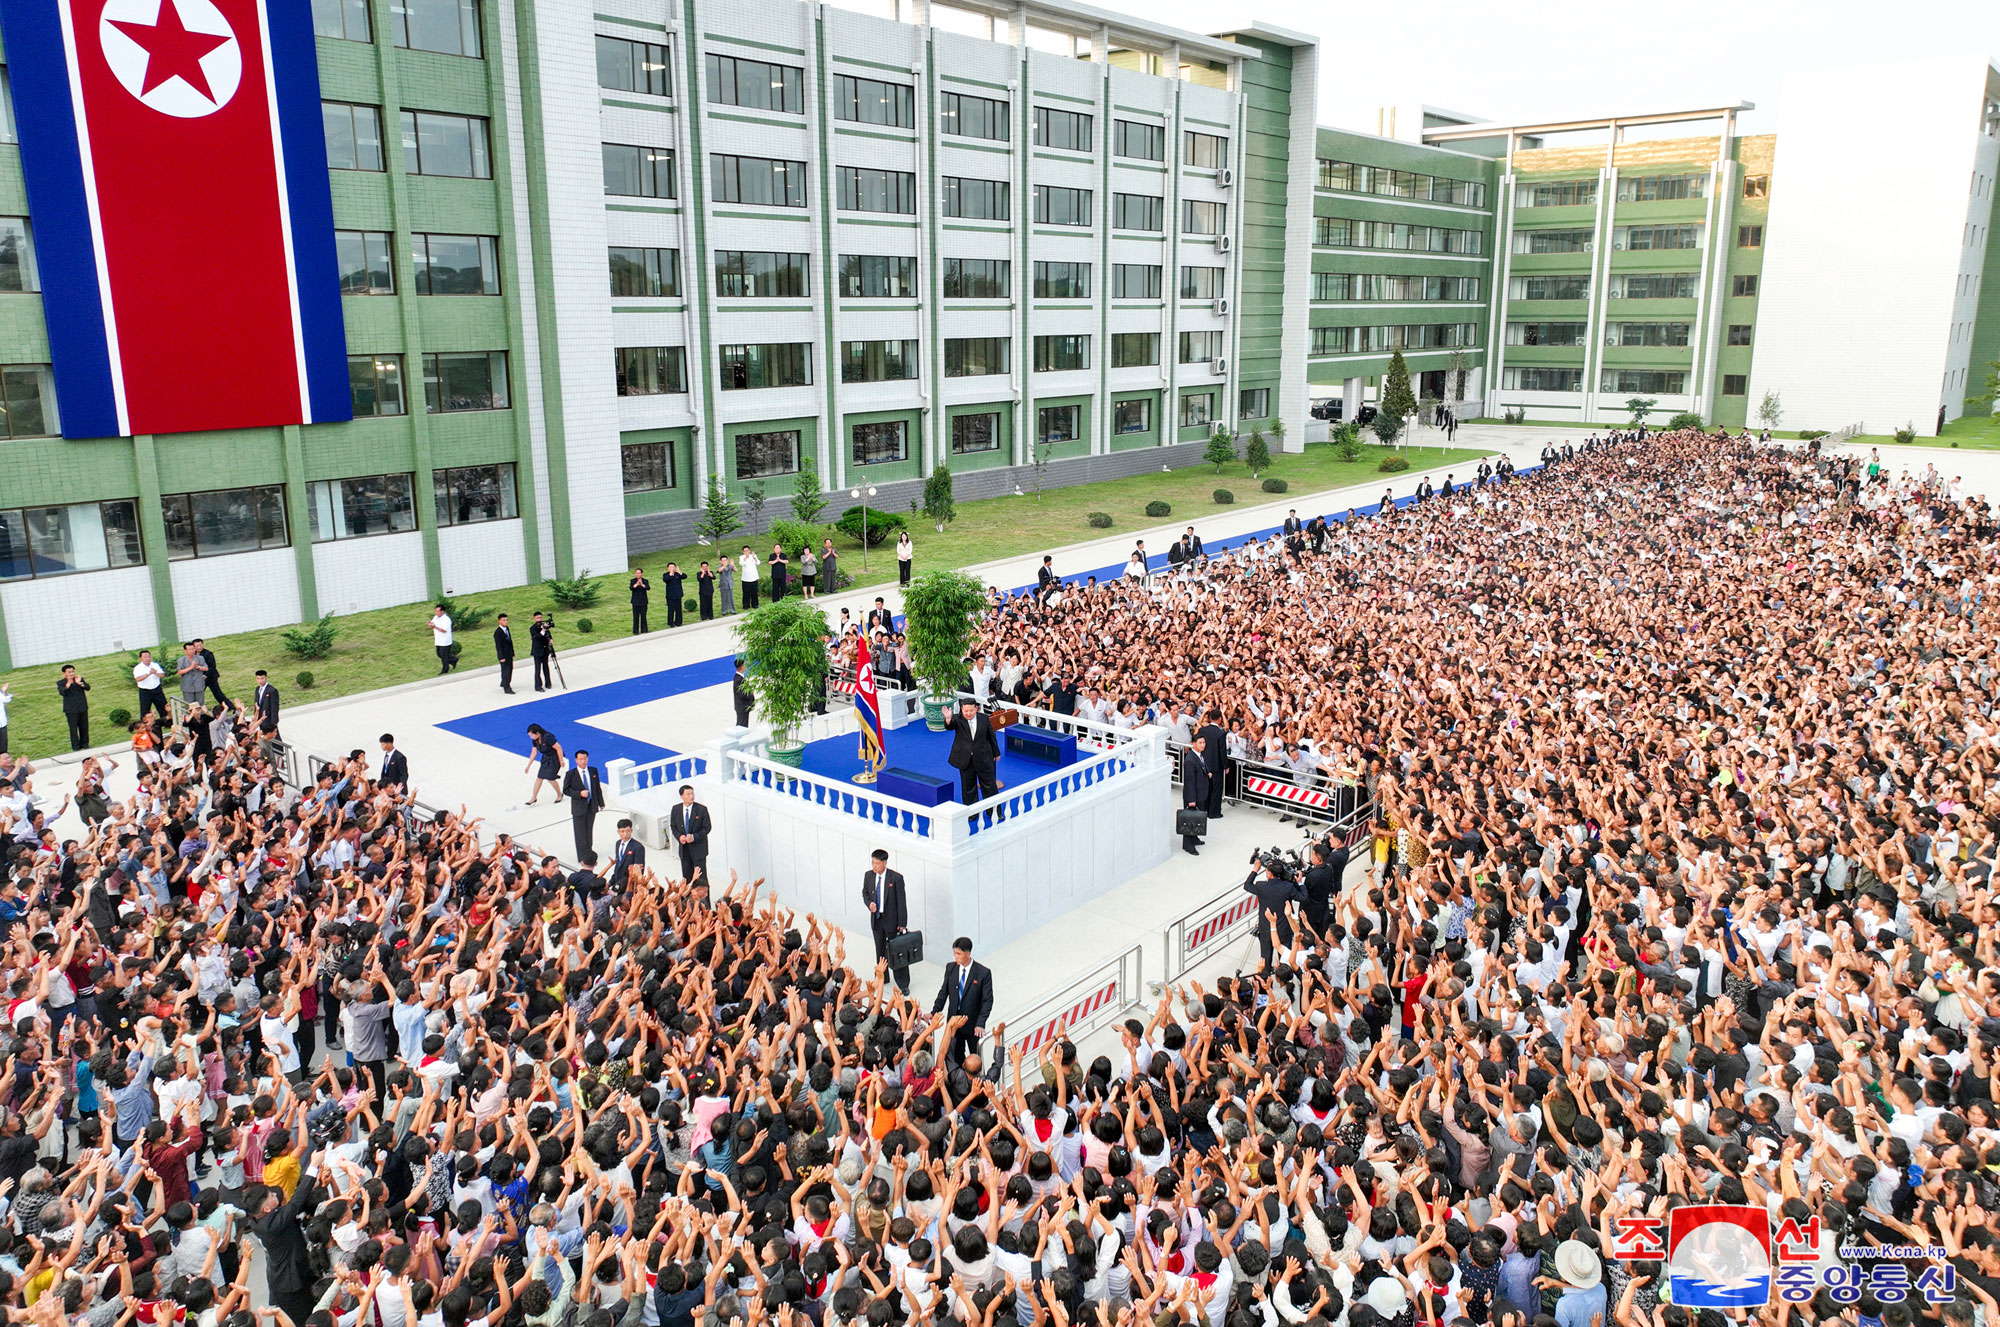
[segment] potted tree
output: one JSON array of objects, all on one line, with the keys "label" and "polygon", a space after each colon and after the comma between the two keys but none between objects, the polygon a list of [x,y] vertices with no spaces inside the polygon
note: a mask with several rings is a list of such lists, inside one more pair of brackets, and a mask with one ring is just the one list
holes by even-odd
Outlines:
[{"label": "potted tree", "polygon": [[788,597],[740,616],[733,628],[745,661],[747,678],[761,714],[772,726],[772,737],[767,748],[773,760],[795,767],[802,764],[803,743],[798,740],[798,728],[811,715],[822,692],[828,661],[823,639],[829,629],[825,613],[804,598]]},{"label": "potted tree", "polygon": [[918,576],[903,594],[911,670],[923,686],[925,721],[930,731],[943,731],[945,711],[964,670],[964,661],[973,644],[979,620],[987,607],[980,581],[970,575],[956,570],[935,569]]}]

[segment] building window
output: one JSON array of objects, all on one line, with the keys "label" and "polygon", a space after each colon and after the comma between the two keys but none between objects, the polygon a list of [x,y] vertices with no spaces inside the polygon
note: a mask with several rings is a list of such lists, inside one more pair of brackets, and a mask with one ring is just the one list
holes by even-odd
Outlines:
[{"label": "building window", "polygon": [[604,190],[607,195],[671,199],[676,197],[676,182],[672,149],[620,144],[602,144]]},{"label": "building window", "polygon": [[411,237],[416,294],[437,296],[499,295],[501,290],[496,238],[487,236],[430,234],[419,233]]},{"label": "building window", "polygon": [[427,413],[440,413],[505,409],[510,405],[506,351],[425,354],[423,358]]},{"label": "building window", "polygon": [[1160,125],[1116,119],[1114,123],[1113,152],[1115,157],[1164,162],[1164,127]]},{"label": "building window", "polygon": [[1759,283],[1759,276],[1755,274],[1744,274],[1733,277],[1733,295],[1737,297],[1754,297],[1758,295]]},{"label": "building window", "polygon": [[390,233],[335,230],[336,250],[342,294],[359,296],[394,295],[395,289]]},{"label": "building window", "polygon": [[802,297],[808,295],[809,275],[809,255],[804,253],[717,250],[715,254],[716,291],[718,297],[750,297],[757,298]]},{"label": "building window", "polygon": [[1211,300],[1222,295],[1225,289],[1224,278],[1224,268],[1204,266],[1183,266],[1181,270],[1180,298],[1185,299]]},{"label": "building window", "polygon": [[677,487],[675,447],[668,442],[625,444],[620,449],[623,492],[627,494],[671,490]]},{"label": "building window", "polygon": [[955,415],[951,422],[951,450],[954,455],[998,450],[1000,445],[1000,416],[996,411]]},{"label": "building window", "polygon": [[0,142],[11,143],[17,141],[17,132],[11,95],[10,78],[7,68],[4,63],[0,63]]},{"label": "building window", "polygon": [[334,102],[322,102],[323,135],[330,170],[384,171],[379,108],[372,106]]},{"label": "building window", "polygon": [[942,208],[944,216],[969,219],[1008,220],[1010,216],[1009,182],[961,177],[944,177],[942,181]]},{"label": "building window", "polygon": [[1119,435],[1142,434],[1152,430],[1151,416],[1153,403],[1150,398],[1136,398],[1116,401],[1112,404],[1114,433]]},{"label": "building window", "polygon": [[1748,346],[1752,344],[1752,325],[1746,324],[1733,324],[1728,326],[1727,339],[1727,344],[1731,346]]},{"label": "building window", "polygon": [[1350,327],[1324,327],[1312,329],[1311,354],[1384,353],[1395,350],[1419,350],[1467,348],[1478,345],[1477,324],[1414,324]]},{"label": "building window", "polygon": [[1124,368],[1152,366],[1159,364],[1159,332],[1143,333],[1116,333],[1111,336],[1112,368]]},{"label": "building window", "polygon": [[796,114],[804,114],[803,69],[743,58],[708,53],[706,60],[709,103]]},{"label": "building window", "polygon": [[1577,368],[1530,367],[1507,367],[1503,374],[1503,388],[1510,390],[1575,393],[1583,391],[1583,369]]},{"label": "building window", "polygon": [[944,297],[949,298],[1009,298],[1011,291],[1011,265],[1009,260],[997,259],[947,258],[944,262]]},{"label": "building window", "polygon": [[1270,417],[1269,401],[1270,389],[1266,388],[1244,389],[1240,394],[1239,407],[1239,420],[1265,419]]},{"label": "building window", "polygon": [[672,79],[667,47],[659,44],[599,35],[595,38],[599,87],[658,96],[671,95]]},{"label": "building window", "polygon": [[1337,302],[1349,300],[1349,291],[1353,288],[1350,274],[1326,272],[1313,272],[1310,298],[1314,302]]},{"label": "building window", "polygon": [[906,85],[836,73],[834,80],[835,119],[910,129],[914,124],[914,90]]},{"label": "building window", "polygon": [[1037,261],[1034,265],[1034,297],[1049,299],[1088,299],[1091,292],[1091,264],[1084,262],[1055,262]]},{"label": "building window", "polygon": [[738,434],[735,439],[736,476],[739,480],[797,473],[801,430],[779,430]]},{"label": "building window", "polygon": [[1052,444],[1074,441],[1080,438],[1081,407],[1073,405],[1039,407],[1037,411],[1037,437],[1039,442]]},{"label": "building window", "polygon": [[160,498],[168,560],[216,556],[287,547],[289,540],[283,486],[267,486],[164,495]]},{"label": "building window", "polygon": [[1606,346],[1643,347],[1686,347],[1689,343],[1691,324],[1679,322],[1615,322],[1607,324],[1605,342]]},{"label": "building window", "polygon": [[1034,112],[1034,142],[1038,146],[1089,152],[1091,148],[1092,115],[1085,113],[1074,112],[1045,107],[1035,107]]},{"label": "building window", "polygon": [[1506,344],[1516,346],[1559,347],[1574,347],[1586,344],[1587,324],[1580,322],[1508,322],[1506,330]]},{"label": "building window", "polygon": [[1004,375],[1010,371],[1010,339],[1006,337],[984,337],[980,338],[949,338],[943,341],[944,377],[963,377]]},{"label": "building window", "polygon": [[53,411],[54,398],[50,365],[5,365],[0,367],[0,437],[15,438],[52,435],[58,431]]},{"label": "building window", "polygon": [[1351,350],[1353,329],[1346,327],[1311,327],[1310,355],[1326,355],[1347,353]]},{"label": "building window", "polygon": [[1745,175],[1743,183],[1743,198],[1767,198],[1769,194],[1770,178],[1769,174],[1758,174],[1756,175]]},{"label": "building window", "polygon": [[1737,248],[1761,248],[1764,227],[1760,225],[1742,225],[1738,227]]},{"label": "building window", "polygon": [[657,347],[622,347],[614,350],[617,395],[622,397],[686,393],[685,348],[680,346]]},{"label": "building window", "polygon": [[373,42],[368,0],[313,0],[315,36],[366,43]]},{"label": "building window", "polygon": [[1162,286],[1162,267],[1156,264],[1113,264],[1113,298],[1140,299],[1156,299],[1160,297]]},{"label": "building window", "polygon": [[847,341],[842,343],[841,381],[845,383],[865,383],[915,379],[918,372],[918,341],[913,340],[896,340]]},{"label": "building window", "polygon": [[352,411],[355,418],[401,416],[406,412],[402,375],[402,357],[398,355],[363,355],[348,357]]},{"label": "building window", "polygon": [[1034,221],[1044,224],[1085,227],[1091,225],[1092,195],[1091,190],[1038,184],[1034,186]]},{"label": "building window", "polygon": [[1183,199],[1182,233],[1194,235],[1221,235],[1226,227],[1226,206],[1222,203],[1188,199]]},{"label": "building window", "polygon": [[722,345],[719,351],[722,391],[811,385],[812,380],[810,343],[761,343],[752,344]]},{"label": "building window", "polygon": [[482,55],[478,0],[392,0],[391,12],[393,42],[398,47],[477,58]]},{"label": "building window", "polygon": [[28,218],[23,217],[0,217],[0,292],[29,292],[40,290]]},{"label": "building window", "polygon": [[1693,299],[1696,294],[1696,274],[1692,272],[1675,273],[1638,273],[1612,275],[1609,296],[1615,299]]},{"label": "building window", "polygon": [[840,272],[841,294],[847,297],[891,298],[914,298],[917,294],[917,266],[915,257],[880,255],[842,255]]},{"label": "building window", "polygon": [[1183,165],[1194,168],[1219,169],[1227,164],[1228,141],[1225,137],[1187,130],[1184,135],[1184,148]]},{"label": "building window", "polygon": [[1319,158],[1317,184],[1321,188],[1475,207],[1484,206],[1485,183]]},{"label": "building window", "polygon": [[434,471],[433,489],[435,521],[439,527],[518,518],[515,464],[505,463]]},{"label": "building window", "polygon": [[1158,232],[1162,230],[1162,218],[1163,198],[1156,196],[1114,192],[1114,212],[1112,224],[1116,228]]},{"label": "building window", "polygon": [[1669,174],[1621,177],[1618,182],[1618,202],[1633,202],[1696,199],[1704,198],[1708,176],[1705,171]]},{"label": "building window", "polygon": [[1685,392],[1687,373],[1683,370],[1607,369],[1602,372],[1600,391],[1652,395],[1679,395]]},{"label": "building window", "polygon": [[608,249],[610,284],[610,293],[614,296],[645,297],[678,297],[681,293],[678,266],[679,251],[675,249],[613,246]]},{"label": "building window", "polygon": [[[1319,273],[1313,273],[1313,300],[1324,302],[1358,301],[1419,302],[1477,302],[1480,297],[1480,278],[1460,277],[1372,274]],[[1517,299],[1524,280],[1531,281],[1538,278],[1516,278],[1510,283]],[[1573,279],[1582,283],[1588,279],[1579,277]]]},{"label": "building window", "polygon": [[941,134],[1003,141],[1009,138],[1009,107],[1006,101],[953,92],[942,92],[939,97],[939,130]]},{"label": "building window", "polygon": [[484,118],[406,110],[401,113],[404,165],[406,174],[485,179],[491,177],[488,122]]},{"label": "building window", "polygon": [[1747,394],[1747,374],[1723,374],[1721,393],[1727,396],[1743,396]]},{"label": "building window", "polygon": [[[1475,255],[1482,253],[1482,232],[1476,231],[1388,222],[1361,221],[1337,217],[1315,217],[1314,222],[1314,245],[1321,247],[1339,247]],[[1517,233],[1515,253],[1532,251],[1520,247],[1522,234],[1549,234],[1549,231]],[[1563,250],[1531,250],[1537,252]]]},{"label": "building window", "polygon": [[1588,228],[1564,228],[1560,229],[1532,229],[1517,231],[1513,237],[1513,252],[1518,255],[1533,254],[1589,253],[1594,248],[1594,232]]},{"label": "building window", "polygon": [[1215,392],[1191,392],[1183,394],[1181,398],[1180,428],[1205,427],[1213,423],[1215,415]]},{"label": "building window", "polygon": [[858,466],[903,461],[908,457],[907,437],[908,427],[906,420],[855,423],[852,427],[853,462]]},{"label": "building window", "polygon": [[15,580],[143,565],[143,556],[136,500],[123,499],[58,506],[0,510],[0,580]]},{"label": "building window", "polygon": [[1086,335],[1046,335],[1034,337],[1034,371],[1040,373],[1084,370],[1090,368],[1090,337]]},{"label": "building window", "polygon": [[1686,225],[1622,226],[1613,230],[1613,250],[1647,251],[1698,249],[1702,247],[1703,227],[1697,224]]},{"label": "building window", "polygon": [[726,203],[757,204],[801,208],[806,206],[806,166],[803,162],[719,154],[712,158],[712,201]]},{"label": "building window", "polygon": [[310,539],[314,543],[416,530],[417,524],[414,508],[414,475],[403,473],[314,482],[307,484],[307,505]]},{"label": "building window", "polygon": [[839,166],[836,173],[837,205],[840,210],[883,213],[914,214],[916,209],[916,185],[914,173],[848,166]]},{"label": "building window", "polygon": [[1594,178],[1582,178],[1531,184],[1519,184],[1516,188],[1516,206],[1522,208],[1596,205],[1598,194],[1598,180]]},{"label": "building window", "polygon": [[1217,331],[1184,331],[1180,333],[1179,362],[1183,364],[1209,362],[1222,356],[1225,343],[1225,332]]}]

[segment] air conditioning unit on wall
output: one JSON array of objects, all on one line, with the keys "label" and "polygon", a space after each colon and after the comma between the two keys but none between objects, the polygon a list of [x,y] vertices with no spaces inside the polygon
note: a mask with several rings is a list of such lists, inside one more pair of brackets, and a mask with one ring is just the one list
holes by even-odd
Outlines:
[{"label": "air conditioning unit on wall", "polygon": [[1230,301],[1225,297],[1218,297],[1212,301],[1212,313],[1217,316],[1226,316],[1230,311]]},{"label": "air conditioning unit on wall", "polygon": [[1215,178],[1219,188],[1232,188],[1235,181],[1233,170],[1225,167],[1219,170]]},{"label": "air conditioning unit on wall", "polygon": [[1215,245],[1217,253],[1228,253],[1231,249],[1232,245],[1231,238],[1227,235],[1220,235],[1216,238]]},{"label": "air conditioning unit on wall", "polygon": [[1216,376],[1226,376],[1228,368],[1228,361],[1226,357],[1218,357],[1211,361],[1211,371]]}]

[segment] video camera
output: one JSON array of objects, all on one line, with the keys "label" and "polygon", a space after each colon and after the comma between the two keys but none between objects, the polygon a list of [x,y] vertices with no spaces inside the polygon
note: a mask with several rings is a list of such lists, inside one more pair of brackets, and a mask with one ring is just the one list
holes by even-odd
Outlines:
[{"label": "video camera", "polygon": [[1306,867],[1304,853],[1298,848],[1274,847],[1252,851],[1251,862],[1253,867],[1261,867],[1269,871],[1273,878],[1290,883],[1300,879]]}]

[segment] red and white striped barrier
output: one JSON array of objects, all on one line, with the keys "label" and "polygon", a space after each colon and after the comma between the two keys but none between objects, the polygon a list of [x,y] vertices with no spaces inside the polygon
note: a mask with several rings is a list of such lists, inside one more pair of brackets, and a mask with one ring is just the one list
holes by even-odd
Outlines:
[{"label": "red and white striped barrier", "polygon": [[1211,941],[1253,915],[1258,907],[1256,898],[1246,893],[1236,902],[1207,920],[1184,931],[1181,946],[1183,962]]},{"label": "red and white striped barrier", "polygon": [[1361,817],[1347,832],[1342,839],[1345,847],[1352,849],[1370,840],[1372,833],[1372,825],[1366,817]]},{"label": "red and white striped barrier", "polygon": [[1327,794],[1316,789],[1305,788],[1293,783],[1256,776],[1250,776],[1245,779],[1245,787],[1248,792],[1318,809],[1323,809],[1331,805]]},{"label": "red and white striped barrier", "polygon": [[1120,986],[1119,980],[1115,976],[1101,987],[1078,999],[1075,1004],[1051,1017],[1015,1043],[1015,1056],[1033,1053],[1109,1005],[1117,998]]}]

